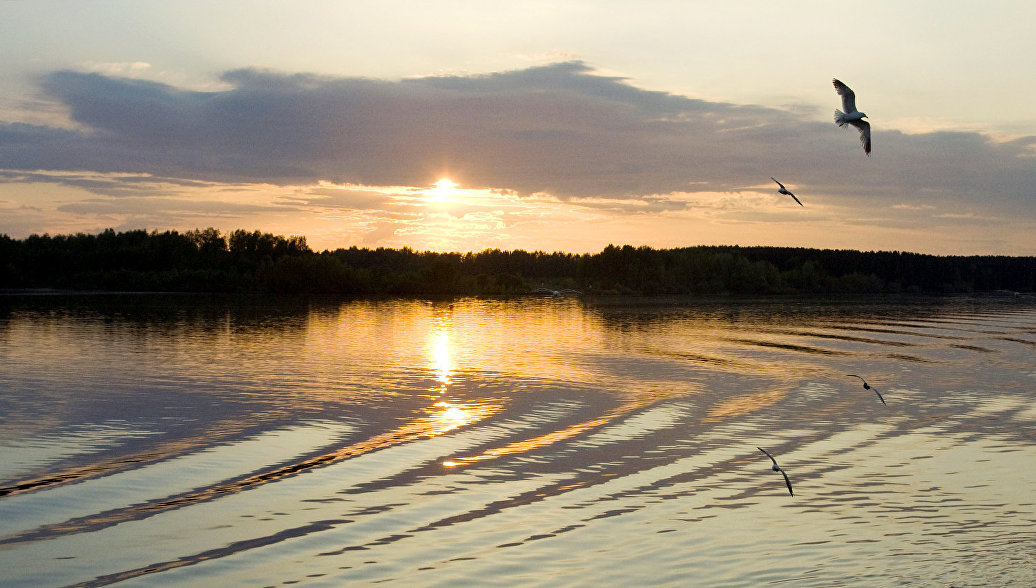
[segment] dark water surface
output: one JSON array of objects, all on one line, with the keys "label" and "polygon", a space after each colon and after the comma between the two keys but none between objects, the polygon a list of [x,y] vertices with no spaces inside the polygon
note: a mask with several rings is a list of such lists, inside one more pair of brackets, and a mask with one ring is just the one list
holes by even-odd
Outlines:
[{"label": "dark water surface", "polygon": [[[1032,299],[909,299],[890,302],[619,300],[550,299],[240,304],[216,298],[145,296],[0,296],[0,585],[334,586],[381,583],[419,586],[828,585],[1036,585],[1036,304]],[[771,451],[791,477],[794,497],[757,446]],[[860,374],[885,396],[887,406],[846,374]]]}]

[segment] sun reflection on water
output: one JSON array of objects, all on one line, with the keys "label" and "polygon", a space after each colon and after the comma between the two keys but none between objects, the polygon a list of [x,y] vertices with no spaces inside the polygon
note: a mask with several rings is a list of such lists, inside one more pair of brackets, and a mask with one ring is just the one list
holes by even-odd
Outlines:
[{"label": "sun reflection on water", "polygon": [[434,373],[438,384],[435,390],[440,394],[445,393],[451,382],[451,375],[453,368],[450,345],[450,326],[447,319],[440,317],[435,321],[430,340],[430,366]]},{"label": "sun reflection on water", "polygon": [[439,410],[434,413],[434,416],[441,426],[440,432],[444,432],[469,424],[475,420],[475,411],[458,406],[441,400],[434,405]]}]

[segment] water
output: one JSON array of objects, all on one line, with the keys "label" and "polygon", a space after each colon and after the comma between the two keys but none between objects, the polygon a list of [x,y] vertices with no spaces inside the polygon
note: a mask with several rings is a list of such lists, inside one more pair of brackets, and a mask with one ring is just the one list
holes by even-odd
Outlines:
[{"label": "water", "polygon": [[[1036,362],[1036,304],[1030,299],[908,299],[891,302],[615,300],[538,299],[267,304],[144,296],[0,297],[0,585],[336,586],[374,584],[436,586],[765,585],[1033,585],[1036,581]],[[794,497],[757,446],[771,451],[791,477]],[[849,373],[862,374],[887,400],[885,407]]]}]

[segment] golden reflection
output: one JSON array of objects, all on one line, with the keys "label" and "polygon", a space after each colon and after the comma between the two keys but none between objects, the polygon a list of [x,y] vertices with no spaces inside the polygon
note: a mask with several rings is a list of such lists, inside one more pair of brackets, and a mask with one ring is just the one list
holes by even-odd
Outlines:
[{"label": "golden reflection", "polygon": [[492,399],[484,398],[459,406],[443,402],[435,404],[442,409],[388,431],[334,451],[231,482],[215,485],[198,491],[65,522],[38,527],[30,532],[7,537],[7,541],[22,541],[40,537],[41,533],[55,535],[94,530],[140,518],[143,514],[152,515],[246,490],[317,468],[386,448],[443,434],[461,426],[479,422],[500,411],[504,407]]},{"label": "golden reflection", "polygon": [[432,344],[432,366],[436,374],[436,378],[440,383],[444,390],[450,383],[450,375],[452,368],[450,352],[450,341],[448,328],[444,325],[437,325]]},{"label": "golden reflection", "polygon": [[597,418],[572,425],[566,428],[528,439],[518,441],[499,447],[490,449],[478,455],[454,458],[441,462],[443,466],[452,467],[513,455],[527,453],[534,450],[561,442],[617,420],[656,401],[655,397],[650,397],[626,403],[612,410]]},{"label": "golden reflection", "polygon": [[469,408],[462,408],[451,404],[447,402],[439,402],[433,405],[441,409],[435,414],[442,427],[439,433],[443,433],[456,428],[469,424],[473,422],[476,411]]},{"label": "golden reflection", "polygon": [[712,422],[742,415],[765,408],[777,403],[788,395],[789,389],[777,389],[751,394],[721,403],[709,410],[705,421]]}]

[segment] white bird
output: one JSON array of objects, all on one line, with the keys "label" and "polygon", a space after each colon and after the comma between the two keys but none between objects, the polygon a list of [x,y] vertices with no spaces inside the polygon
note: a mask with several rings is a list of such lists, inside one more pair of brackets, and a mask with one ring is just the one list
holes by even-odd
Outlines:
[{"label": "white bird", "polygon": [[804,206],[802,204],[793,193],[787,190],[783,184],[771,176],[771,179],[776,182],[779,186],[778,193],[791,196],[800,206]]},{"label": "white bird", "polygon": [[574,294],[579,295],[583,293],[579,291],[574,289],[568,289],[554,290],[546,288],[541,287],[531,291],[530,294],[548,294],[557,297],[562,296],[566,294]]},{"label": "white bird", "polygon": [[882,396],[877,390],[873,388],[860,376],[853,374],[848,374],[847,377],[855,377],[860,379],[863,383],[863,388],[867,390],[873,390],[879,399],[883,403],[886,407],[887,405]]},{"label": "white bird", "polygon": [[786,473],[777,463],[775,459],[771,454],[761,447],[756,447],[761,451],[769,457],[773,463],[771,470],[775,472],[780,472],[783,476],[789,491],[789,494],[793,496],[792,486],[788,477]]},{"label": "white bird", "polygon": [[871,150],[871,132],[870,123],[863,120],[867,115],[857,110],[854,91],[837,79],[833,79],[833,84],[836,91],[841,97],[843,111],[835,109],[834,120],[839,127],[844,128],[847,124],[855,127],[859,130],[860,136],[865,152],[869,157]]}]

